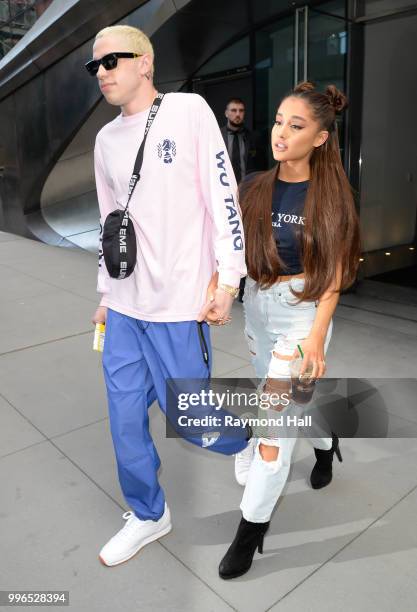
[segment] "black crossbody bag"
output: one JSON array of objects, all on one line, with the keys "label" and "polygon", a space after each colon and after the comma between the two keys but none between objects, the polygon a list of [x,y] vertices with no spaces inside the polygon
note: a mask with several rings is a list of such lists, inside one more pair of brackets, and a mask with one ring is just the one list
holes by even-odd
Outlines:
[{"label": "black crossbody bag", "polygon": [[152,104],[147,120],[143,139],[137,155],[132,176],[129,183],[128,200],[124,210],[118,209],[114,210],[107,216],[103,227],[102,242],[102,248],[104,260],[110,277],[117,279],[123,279],[129,277],[132,273],[135,267],[137,259],[137,248],[136,237],[133,223],[129,216],[129,212],[128,207],[135,188],[140,179],[140,173],[143,161],[144,149],[147,135],[161,104],[164,94],[158,93]]}]

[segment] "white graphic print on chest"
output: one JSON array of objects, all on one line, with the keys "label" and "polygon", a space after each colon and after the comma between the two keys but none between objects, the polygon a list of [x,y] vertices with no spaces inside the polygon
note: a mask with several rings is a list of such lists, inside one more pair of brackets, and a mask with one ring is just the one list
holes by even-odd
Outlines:
[{"label": "white graphic print on chest", "polygon": [[[305,217],[297,215],[286,213],[279,213],[271,212],[272,220],[272,227],[282,227],[281,223],[290,224],[288,223],[300,225],[304,225]],[[273,218],[275,214],[275,219]]]}]

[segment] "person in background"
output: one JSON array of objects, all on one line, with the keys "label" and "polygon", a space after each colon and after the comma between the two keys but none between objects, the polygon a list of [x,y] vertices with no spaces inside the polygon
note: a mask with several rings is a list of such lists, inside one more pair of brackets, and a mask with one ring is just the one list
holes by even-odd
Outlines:
[{"label": "person in background", "polygon": [[266,157],[258,135],[256,131],[250,131],[245,124],[245,103],[239,98],[231,98],[227,103],[225,110],[225,114],[227,122],[221,129],[222,134],[231,160],[236,179],[238,184],[248,174],[254,171],[266,169]]}]

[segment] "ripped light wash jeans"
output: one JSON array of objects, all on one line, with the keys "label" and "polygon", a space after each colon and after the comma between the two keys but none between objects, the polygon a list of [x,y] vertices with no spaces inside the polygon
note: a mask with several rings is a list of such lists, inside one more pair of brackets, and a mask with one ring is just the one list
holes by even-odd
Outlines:
[{"label": "ripped light wash jeans", "polygon": [[[289,361],[272,356],[273,351],[281,355],[292,356],[298,344],[309,335],[316,313],[316,303],[307,301],[298,303],[291,291],[291,287],[300,292],[304,285],[304,279],[296,278],[275,284],[269,289],[261,290],[255,281],[247,276],[244,300],[245,323],[245,332],[257,378],[290,378]],[[270,520],[271,515],[288,478],[293,450],[297,437],[258,439],[240,507],[245,519],[252,522],[266,522]],[[260,443],[279,447],[277,461],[266,462],[262,457],[259,448]],[[307,437],[314,448],[329,450],[332,445],[332,438],[317,438]],[[326,337],[324,350],[327,351],[332,332],[332,321]]]}]

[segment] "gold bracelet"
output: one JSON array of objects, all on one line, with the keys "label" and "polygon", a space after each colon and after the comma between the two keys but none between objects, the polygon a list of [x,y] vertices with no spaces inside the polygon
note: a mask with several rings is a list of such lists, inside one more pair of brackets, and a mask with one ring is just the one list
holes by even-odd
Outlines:
[{"label": "gold bracelet", "polygon": [[219,283],[218,288],[224,291],[230,295],[234,298],[235,298],[238,296],[239,292],[239,288],[236,288],[232,286],[225,284],[220,284]]}]

